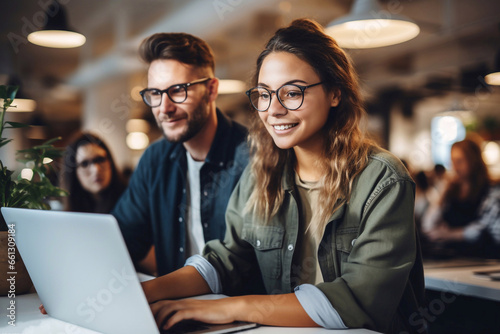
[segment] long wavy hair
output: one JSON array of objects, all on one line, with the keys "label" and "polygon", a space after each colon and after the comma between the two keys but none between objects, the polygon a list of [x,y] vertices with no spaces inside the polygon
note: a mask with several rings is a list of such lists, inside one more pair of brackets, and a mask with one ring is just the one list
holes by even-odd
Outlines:
[{"label": "long wavy hair", "polygon": [[[110,150],[104,142],[97,136],[87,132],[78,133],[66,148],[63,160],[64,162],[61,175],[62,188],[68,191],[69,195],[63,199],[64,210],[69,211],[103,213],[109,213],[125,189],[126,183],[119,172],[112,157]],[[82,187],[77,176],[77,172],[76,153],[79,147],[90,144],[94,144],[104,149],[111,165],[112,177],[109,186],[100,193],[99,201],[96,201],[92,195]]]},{"label": "long wavy hair", "polygon": [[451,150],[461,150],[467,158],[467,162],[469,166],[469,175],[462,179],[449,182],[444,191],[440,201],[441,205],[445,205],[450,200],[459,198],[461,184],[466,183],[470,186],[466,195],[466,201],[476,202],[483,196],[486,189],[492,182],[486,165],[482,157],[481,148],[475,139],[466,138],[464,140],[457,142],[452,145]]},{"label": "long wavy hair", "polygon": [[[326,92],[340,92],[341,101],[337,107],[332,107],[323,129],[325,141],[321,160],[314,163],[325,172],[320,181],[323,186],[319,194],[318,207],[314,212],[310,226],[312,234],[319,237],[332,214],[349,200],[355,178],[366,166],[370,149],[374,144],[366,138],[360,128],[360,123],[365,114],[362,103],[356,74],[347,55],[338,45],[335,40],[324,33],[322,27],[314,21],[306,19],[297,19],[288,27],[279,29],[269,41],[257,60],[254,84],[258,83],[258,75],[264,60],[269,54],[276,52],[287,52],[308,63],[320,77]],[[277,147],[262,122],[257,115],[250,129],[249,140],[252,154],[251,163],[251,171],[255,179],[255,186],[246,207],[246,211],[252,211],[266,222],[277,213],[284,199],[284,191],[282,187],[282,175],[285,165],[290,162],[294,168],[295,156],[293,149],[284,150]]]}]

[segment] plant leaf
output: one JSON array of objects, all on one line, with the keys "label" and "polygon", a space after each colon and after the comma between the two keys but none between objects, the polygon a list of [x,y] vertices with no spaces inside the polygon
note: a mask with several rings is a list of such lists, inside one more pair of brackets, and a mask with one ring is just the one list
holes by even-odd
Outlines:
[{"label": "plant leaf", "polygon": [[17,93],[19,87],[17,86],[5,85],[1,85],[0,88],[0,98],[7,100],[7,99],[14,100],[15,97]]},{"label": "plant leaf", "polygon": [[8,121],[9,122],[5,122],[5,124],[9,124],[10,126],[3,127],[5,128],[3,129],[16,128],[21,128],[30,127],[30,125],[23,123],[16,122],[12,122]]},{"label": "plant leaf", "polygon": [[57,141],[63,139],[60,137],[56,137],[54,138],[53,138],[43,143],[42,146],[49,145],[53,145],[51,144]]},{"label": "plant leaf", "polygon": [[14,139],[0,138],[0,147],[4,146],[5,145]]}]

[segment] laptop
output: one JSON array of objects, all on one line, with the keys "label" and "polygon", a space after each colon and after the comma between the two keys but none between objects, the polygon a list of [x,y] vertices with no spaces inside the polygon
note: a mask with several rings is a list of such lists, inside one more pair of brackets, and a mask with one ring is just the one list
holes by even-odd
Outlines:
[{"label": "laptop", "polygon": [[[112,215],[10,208],[2,207],[1,211],[7,224],[15,224],[15,241],[40,299],[49,315],[54,318],[107,334],[118,333],[160,333],[150,309],[116,220]],[[228,333],[256,327],[258,324],[241,322],[223,325],[210,325],[198,323],[193,333]],[[188,328],[181,327],[176,331],[191,332]]]}]

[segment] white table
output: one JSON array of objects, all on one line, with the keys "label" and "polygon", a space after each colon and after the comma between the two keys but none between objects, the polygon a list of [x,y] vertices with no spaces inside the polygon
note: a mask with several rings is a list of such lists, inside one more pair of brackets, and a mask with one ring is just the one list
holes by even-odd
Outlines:
[{"label": "white table", "polygon": [[[9,320],[5,315],[6,310],[9,305],[9,297],[0,297],[0,334],[8,334],[13,333],[22,334],[96,334],[97,332],[73,325],[41,314],[38,309],[40,302],[38,294],[31,294],[21,295],[16,297],[16,326],[14,327],[8,325]],[[252,330],[245,331],[244,333],[273,334],[331,333],[332,334],[362,334],[377,333],[372,331],[364,329],[336,330],[328,330],[321,328],[286,328],[262,326]]]},{"label": "white table", "polygon": [[435,290],[445,292],[450,292],[455,294],[475,297],[487,299],[500,302],[500,281],[496,281],[479,278],[473,274],[476,271],[481,271],[500,270],[500,262],[496,261],[487,261],[473,262],[465,260],[451,260],[451,261],[432,263],[424,263],[424,272],[426,289]]}]

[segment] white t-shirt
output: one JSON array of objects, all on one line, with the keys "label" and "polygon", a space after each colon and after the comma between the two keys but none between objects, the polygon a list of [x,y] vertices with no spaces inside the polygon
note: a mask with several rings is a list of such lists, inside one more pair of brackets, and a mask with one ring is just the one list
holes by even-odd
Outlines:
[{"label": "white t-shirt", "polygon": [[204,248],[205,242],[201,219],[200,180],[200,171],[205,161],[195,161],[191,156],[189,152],[186,151],[188,168],[188,176],[187,181],[188,185],[187,200],[189,207],[187,214],[187,228],[188,256],[200,254]]}]

